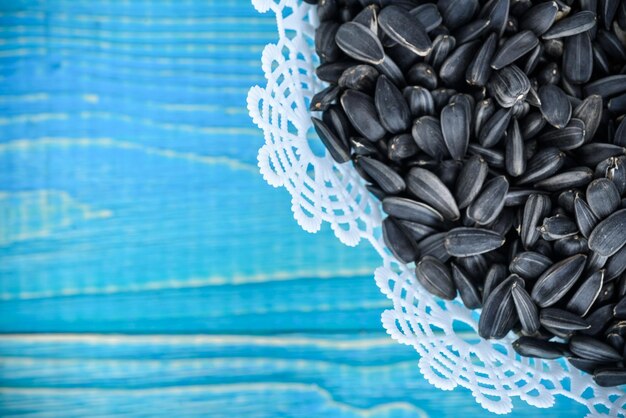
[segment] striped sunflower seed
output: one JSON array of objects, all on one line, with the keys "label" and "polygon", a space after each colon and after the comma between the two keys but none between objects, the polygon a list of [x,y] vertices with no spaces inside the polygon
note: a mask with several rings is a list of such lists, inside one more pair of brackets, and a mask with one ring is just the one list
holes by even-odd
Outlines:
[{"label": "striped sunflower seed", "polygon": [[505,241],[504,237],[496,232],[487,229],[466,227],[458,227],[448,231],[445,240],[445,245],[446,249],[450,255],[458,257],[466,257],[486,253],[498,248],[504,245]]},{"label": "striped sunflower seed", "polygon": [[419,148],[434,159],[440,160],[448,156],[448,150],[447,150],[441,129],[439,120],[431,116],[422,116],[414,121],[411,133]]},{"label": "striped sunflower seed", "polygon": [[523,336],[512,343],[514,350],[520,355],[526,357],[533,357],[547,359],[557,359],[563,356],[564,352],[562,346],[556,343],[533,337]]},{"label": "striped sunflower seed", "polygon": [[418,62],[411,67],[407,72],[406,77],[408,82],[417,85],[424,87],[430,90],[437,88],[438,82],[437,75],[434,70],[431,66],[427,64],[422,62]]},{"label": "striped sunflower seed", "polygon": [[382,9],[378,16],[378,23],[380,28],[392,39],[416,54],[422,56],[426,56],[430,51],[432,47],[432,43],[420,21],[405,13],[401,8],[393,6],[387,6]]},{"label": "striped sunflower seed", "polygon": [[537,182],[533,185],[537,188],[543,189],[547,191],[557,191],[572,188],[581,187],[587,185],[593,178],[593,171],[586,167],[577,167]]},{"label": "striped sunflower seed", "polygon": [[572,106],[564,92],[559,87],[549,84],[541,87],[538,92],[539,98],[541,101],[541,105],[540,109],[548,123],[549,123],[558,129],[564,128],[568,123],[570,119],[572,111]]},{"label": "striped sunflower seed", "polygon": [[578,233],[578,228],[576,224],[568,218],[559,214],[549,217],[544,218],[543,224],[539,227],[539,231],[542,235],[543,240],[552,241],[575,235]]},{"label": "striped sunflower seed", "polygon": [[506,196],[509,188],[509,184],[505,176],[498,176],[488,181],[484,186],[480,193],[472,202],[467,209],[467,215],[473,220],[480,225],[485,225],[493,222],[503,209]]},{"label": "striped sunflower seed", "polygon": [[549,197],[541,194],[534,194],[529,196],[524,207],[521,225],[520,237],[525,248],[529,249],[533,247],[540,235],[537,227],[541,221],[551,210],[551,202]]},{"label": "striped sunflower seed", "polygon": [[454,195],[460,209],[464,208],[470,205],[471,203],[479,193],[486,178],[488,173],[488,167],[486,162],[479,156],[471,156],[464,164],[458,177]]},{"label": "striped sunflower seed", "polygon": [[517,119],[514,119],[510,125],[506,136],[505,161],[507,173],[513,177],[517,177],[523,174],[526,168],[526,162],[524,150],[524,141],[521,135]]},{"label": "striped sunflower seed", "polygon": [[462,300],[465,306],[469,309],[476,309],[481,307],[482,305],[480,294],[473,281],[459,265],[455,263],[451,263],[452,278]]},{"label": "striped sunflower seed", "polygon": [[484,278],[484,281],[482,295],[482,299],[483,303],[485,302],[493,290],[501,283],[507,278],[507,273],[506,266],[502,264],[492,264],[488,269]]},{"label": "striped sunflower seed", "polygon": [[417,250],[415,244],[395,221],[391,217],[387,217],[382,224],[383,239],[385,244],[397,259],[405,263],[409,263],[415,260],[417,256]]},{"label": "striped sunflower seed", "polygon": [[389,215],[399,219],[410,221],[437,228],[442,226],[444,218],[437,210],[423,203],[402,197],[390,196],[392,197],[386,197],[382,202],[383,211]]},{"label": "striped sunflower seed", "polygon": [[442,22],[442,17],[436,5],[431,3],[427,3],[413,8],[408,12],[417,19],[425,29],[428,33],[439,26]]},{"label": "striped sunflower seed", "polygon": [[469,142],[470,130],[470,123],[469,114],[471,113],[466,102],[450,103],[443,108],[440,115],[441,130],[444,143],[447,148],[449,153],[454,159],[459,160],[465,156]]},{"label": "striped sunflower seed", "polygon": [[598,224],[598,219],[589,206],[580,196],[576,196],[574,203],[575,217],[578,228],[581,233],[585,238],[589,238],[589,236],[594,228]]},{"label": "striped sunflower seed", "polygon": [[348,68],[342,73],[338,80],[338,85],[346,89],[358,90],[364,92],[369,92],[373,91],[377,79],[379,75],[378,71],[372,66],[364,64],[360,64]]},{"label": "striped sunflower seed", "polygon": [[333,159],[338,163],[344,163],[351,159],[350,158],[349,147],[320,119],[313,117],[311,119],[316,132]]},{"label": "striped sunflower seed", "polygon": [[593,376],[594,381],[600,386],[605,387],[619,386],[620,385],[626,384],[626,369],[622,368],[603,368],[598,370],[594,371]]},{"label": "striped sunflower seed", "polygon": [[592,274],[582,281],[582,283],[571,298],[567,303],[566,308],[569,311],[581,316],[586,316],[595,301],[598,297],[602,288],[604,280],[604,270],[600,270]]},{"label": "striped sunflower seed", "polygon": [[553,264],[552,260],[546,256],[537,252],[529,251],[521,252],[514,256],[514,257],[509,265],[509,270],[513,273],[517,274],[524,279],[533,280],[537,278]]},{"label": "striped sunflower seed", "polygon": [[589,336],[583,335],[574,335],[569,342],[569,348],[571,352],[580,357],[601,362],[613,362],[622,360],[622,356],[609,345]]},{"label": "striped sunflower seed", "polygon": [[613,319],[613,312],[615,305],[613,304],[607,304],[596,309],[592,312],[585,318],[590,325],[590,329],[580,331],[582,334],[595,336],[604,330],[609,322]]},{"label": "striped sunflower seed", "polygon": [[589,206],[598,219],[604,219],[618,209],[621,199],[620,194],[616,186],[611,180],[604,178],[600,178],[592,181],[588,186],[586,192],[586,199]]},{"label": "striped sunflower seed", "polygon": [[517,185],[522,185],[536,182],[547,178],[558,172],[564,164],[565,158],[565,153],[554,147],[549,147],[540,150],[531,158],[527,165],[525,173],[520,176],[517,181]]},{"label": "striped sunflower seed", "polygon": [[615,279],[621,275],[626,271],[626,245],[613,255],[607,259],[606,266],[606,280],[610,281]]},{"label": "striped sunflower seed", "polygon": [[572,150],[582,146],[585,140],[585,125],[583,121],[572,117],[566,127],[559,129],[551,130],[539,136],[537,140],[543,147],[555,147],[564,150]]},{"label": "striped sunflower seed", "polygon": [[408,172],[407,181],[409,191],[424,202],[428,204],[441,213],[446,219],[455,220],[461,216],[453,196],[443,182],[435,175],[429,171],[418,167],[414,167]]},{"label": "striped sunflower seed", "polygon": [[573,110],[573,118],[581,119],[584,123],[585,129],[585,142],[589,142],[594,136],[599,126],[602,119],[603,109],[603,104],[602,97],[598,95],[590,95],[584,99],[582,103]]},{"label": "striped sunflower seed", "polygon": [[594,228],[589,237],[589,248],[594,251],[602,255],[609,256],[613,255],[626,244],[626,208],[615,212],[601,222]]},{"label": "striped sunflower seed", "polygon": [[520,28],[523,29],[530,30],[535,33],[536,36],[540,36],[546,32],[554,24],[558,10],[558,4],[554,1],[548,1],[533,6],[524,13],[520,20]]},{"label": "striped sunflower seed", "polygon": [[480,131],[478,139],[481,145],[486,148],[491,148],[498,144],[504,135],[506,131],[512,116],[512,110],[509,108],[504,108],[496,111],[483,125]]},{"label": "striped sunflower seed", "polygon": [[378,113],[380,122],[387,132],[394,133],[399,133],[407,130],[411,122],[411,113],[407,104],[402,94],[398,89],[385,75],[380,75],[377,80],[375,96],[375,106]]},{"label": "striped sunflower seed", "polygon": [[[562,309],[552,308],[545,308],[540,311],[539,316],[539,320],[542,326],[552,329],[557,329],[565,332],[576,331],[590,328],[590,325],[580,316]],[[581,354],[575,353],[579,355]]]},{"label": "striped sunflower seed", "polygon": [[541,325],[539,320],[539,316],[537,308],[527,291],[517,282],[514,282],[512,289],[512,295],[517,314],[519,318],[523,331],[528,335],[533,335],[538,331]]},{"label": "striped sunflower seed", "polygon": [[511,64],[534,49],[538,45],[539,41],[533,32],[529,30],[520,32],[505,40],[491,62],[491,67],[496,70],[499,70]]},{"label": "striped sunflower seed", "polygon": [[584,86],[584,94],[587,96],[594,95],[598,95],[604,98],[608,98],[626,92],[626,74],[619,74],[605,77],[594,81]]},{"label": "striped sunflower seed", "polygon": [[582,11],[573,15],[557,21],[551,28],[542,35],[542,38],[547,40],[550,39],[567,37],[586,32],[595,26],[596,22],[596,14],[590,11]]},{"label": "striped sunflower seed", "polygon": [[383,62],[384,54],[383,46],[377,36],[367,27],[361,24],[353,22],[346,22],[340,26],[336,33],[335,40],[340,49],[348,56],[362,62],[372,64],[380,64]]},{"label": "striped sunflower seed", "polygon": [[487,298],[480,316],[478,331],[480,336],[485,339],[494,338],[499,339],[504,337],[511,329],[517,320],[514,304],[511,291],[513,284],[520,280],[515,274],[506,279],[495,288]]},{"label": "striped sunflower seed", "polygon": [[358,163],[361,168],[368,174],[385,193],[390,194],[396,194],[402,192],[406,186],[403,178],[388,166],[381,162],[372,158],[363,156],[359,158]]},{"label": "striped sunflower seed", "polygon": [[434,39],[431,51],[425,58],[425,62],[430,65],[435,69],[438,70],[449,55],[454,49],[456,45],[456,39],[452,36],[445,34],[441,34]]},{"label": "striped sunflower seed", "polygon": [[516,65],[511,65],[493,73],[487,85],[488,89],[491,94],[501,107],[507,108],[511,107],[516,103],[524,100],[530,89],[530,82],[527,76]]},{"label": "striped sunflower seed", "polygon": [[404,89],[403,94],[405,99],[408,103],[412,116],[418,118],[422,116],[430,115],[431,116],[435,114],[435,106],[433,98],[430,91],[420,86],[409,86]]},{"label": "striped sunflower seed", "polygon": [[593,66],[593,53],[591,39],[587,31],[572,36],[565,39],[565,42],[562,66],[565,78],[576,84],[582,84],[588,82],[592,76]]},{"label": "striped sunflower seed", "polygon": [[443,299],[452,300],[456,295],[456,290],[448,267],[435,257],[429,256],[424,256],[416,265],[415,273],[418,281],[427,291]]},{"label": "striped sunflower seed", "polygon": [[340,102],[343,109],[356,131],[365,138],[373,142],[377,141],[384,137],[386,133],[385,129],[381,124],[378,118],[376,108],[372,99],[367,95],[359,91],[353,90],[346,90],[341,97]]},{"label": "striped sunflower seed", "polygon": [[538,306],[542,308],[548,307],[553,305],[561,299],[574,285],[582,273],[584,269],[587,256],[583,254],[577,254],[555,263],[540,276],[532,289],[531,296]]}]

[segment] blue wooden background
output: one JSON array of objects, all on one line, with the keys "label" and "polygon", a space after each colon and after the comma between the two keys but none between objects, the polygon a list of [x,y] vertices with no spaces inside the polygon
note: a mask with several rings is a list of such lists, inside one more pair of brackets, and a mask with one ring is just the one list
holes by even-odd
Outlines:
[{"label": "blue wooden background", "polygon": [[[245,97],[250,86],[265,83],[259,66],[263,45],[276,39],[273,15],[258,15],[247,0],[0,0],[0,332],[0,417],[19,415],[65,417],[103,416],[358,417],[426,417],[491,416],[479,408],[468,391],[439,392],[420,377],[413,349],[391,342],[380,325],[380,312],[389,306],[374,284],[372,273],[379,261],[370,247],[344,248],[326,227],[314,236],[301,231],[292,218],[288,193],[268,187],[257,172],[256,154],[264,139],[245,113]],[[542,412],[517,402],[514,416],[581,416],[586,409],[560,398],[555,408]]]}]

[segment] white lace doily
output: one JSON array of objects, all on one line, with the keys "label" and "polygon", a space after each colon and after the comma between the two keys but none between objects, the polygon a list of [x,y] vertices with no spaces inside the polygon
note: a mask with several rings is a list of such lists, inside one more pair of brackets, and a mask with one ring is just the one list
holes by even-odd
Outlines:
[{"label": "white lace doily", "polygon": [[426,379],[437,388],[451,390],[458,386],[468,388],[481,406],[490,411],[503,414],[512,411],[512,397],[518,397],[535,407],[546,408],[552,406],[559,393],[589,407],[588,418],[599,416],[626,416],[626,395],[620,388],[599,388],[589,376],[571,367],[564,361],[551,361],[520,358],[511,347],[512,336],[496,342],[484,341],[477,336],[469,341],[454,333],[461,321],[477,331],[477,314],[467,309],[458,301],[442,301],[432,296],[417,283],[410,268],[397,262],[385,248],[380,233],[381,214],[378,202],[367,192],[362,181],[350,163],[338,165],[328,156],[317,156],[310,147],[309,138],[315,139],[307,104],[313,95],[324,86],[315,76],[314,69],[318,62],[314,50],[314,30],[318,22],[314,7],[297,0],[251,0],[259,12],[275,12],[278,31],[278,43],[265,46],[262,56],[262,68],[267,80],[266,87],[252,87],[246,100],[252,120],[263,130],[266,144],[259,151],[258,160],[261,173],[267,182],[276,187],[285,187],[292,196],[292,208],[296,221],[306,232],[317,232],[323,222],[328,222],[341,242],[352,247],[364,239],[371,243],[381,256],[383,265],[374,272],[376,284],[393,303],[393,309],[382,312],[382,323],[391,337],[401,343],[413,346],[419,354],[418,366]]}]

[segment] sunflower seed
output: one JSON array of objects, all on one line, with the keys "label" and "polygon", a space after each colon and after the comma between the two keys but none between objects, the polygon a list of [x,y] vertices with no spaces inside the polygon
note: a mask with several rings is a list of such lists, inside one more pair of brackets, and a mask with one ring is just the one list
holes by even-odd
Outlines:
[{"label": "sunflower seed", "polygon": [[583,281],[566,305],[567,310],[581,316],[585,316],[588,312],[595,301],[598,297],[602,288],[604,280],[604,270],[600,270],[592,274]]},{"label": "sunflower seed", "polygon": [[562,357],[564,353],[560,344],[532,337],[522,336],[512,343],[512,346],[519,355],[526,357],[534,357],[546,359],[556,359]]},{"label": "sunflower seed", "polygon": [[338,163],[344,163],[350,159],[349,149],[343,141],[320,119],[313,117],[311,118],[315,130],[318,135],[333,159]]},{"label": "sunflower seed", "polygon": [[456,41],[454,37],[449,35],[438,35],[433,42],[432,48],[430,53],[425,57],[425,62],[430,65],[435,69],[439,69],[443,63],[449,55],[454,49],[456,45]]},{"label": "sunflower seed", "polygon": [[419,283],[429,292],[443,299],[452,300],[456,295],[456,290],[448,267],[439,260],[430,256],[425,256],[417,263],[415,271],[416,277]]},{"label": "sunflower seed", "polygon": [[379,161],[369,157],[364,156],[359,158],[358,163],[359,165],[374,181],[385,193],[392,194],[396,194],[402,192],[406,186],[404,181],[401,176],[388,166]]},{"label": "sunflower seed", "polygon": [[610,281],[615,279],[621,275],[626,269],[626,246],[624,246],[615,254],[608,258],[606,265],[606,281]]},{"label": "sunflower seed", "polygon": [[492,33],[485,41],[467,68],[465,76],[467,83],[471,85],[485,86],[491,75],[491,70],[490,63],[496,50],[497,42],[497,37],[495,33]]},{"label": "sunflower seed", "polygon": [[517,314],[519,318],[522,328],[526,334],[531,335],[538,331],[541,325],[539,321],[539,317],[537,307],[525,289],[516,282],[512,285],[512,295]]},{"label": "sunflower seed", "polygon": [[544,85],[539,89],[538,94],[541,101],[541,111],[548,123],[549,123],[558,129],[560,129],[566,126],[570,119],[572,111],[572,107],[564,92],[559,87],[552,85]]},{"label": "sunflower seed", "polygon": [[409,237],[416,241],[420,241],[429,236],[437,233],[437,230],[429,226],[420,223],[398,219],[397,221],[399,225],[403,228]]},{"label": "sunflower seed", "polygon": [[449,190],[439,178],[429,171],[418,167],[414,167],[408,172],[407,181],[409,191],[417,197],[433,207],[441,213],[446,219],[455,220],[460,217],[459,210],[453,197]]},{"label": "sunflower seed", "polygon": [[593,138],[599,126],[602,119],[602,110],[603,104],[602,97],[598,95],[591,95],[586,97],[580,105],[573,110],[573,118],[581,119],[584,123],[585,129],[584,141],[589,142]]},{"label": "sunflower seed", "polygon": [[557,214],[558,215],[544,218],[543,224],[539,228],[540,233],[542,234],[542,238],[548,241],[551,241],[560,239],[574,235],[578,233],[577,225],[569,219],[564,216]]},{"label": "sunflower seed", "polygon": [[437,160],[441,160],[448,155],[448,153],[440,126],[439,120],[431,116],[422,116],[413,122],[412,135],[419,148],[427,154]]},{"label": "sunflower seed", "polygon": [[497,111],[483,124],[478,137],[480,143],[483,147],[490,148],[498,144],[504,135],[508,126],[512,116],[512,112],[510,108],[504,108]]},{"label": "sunflower seed", "polygon": [[539,41],[533,32],[529,30],[525,30],[507,39],[502,45],[491,62],[491,67],[496,70],[499,70],[511,64],[518,59],[532,50],[538,45]]},{"label": "sunflower seed", "polygon": [[587,246],[588,244],[586,239],[578,235],[573,235],[555,241],[553,246],[555,253],[563,257],[567,257],[575,255],[581,253],[585,253],[589,251]]},{"label": "sunflower seed", "polygon": [[557,148],[551,147],[549,148],[545,148],[537,152],[530,160],[527,165],[525,173],[518,179],[517,184],[520,185],[532,183],[542,180],[549,177],[560,170],[563,165],[565,158],[565,154]]},{"label": "sunflower seed", "polygon": [[576,314],[561,309],[553,308],[545,308],[540,311],[539,315],[539,319],[542,325],[551,329],[557,329],[565,332],[589,329],[590,326],[583,318]]},{"label": "sunflower seed", "polygon": [[442,17],[436,5],[434,4],[423,4],[412,9],[408,12],[417,19],[425,29],[428,33],[429,32],[438,27],[442,22]]},{"label": "sunflower seed", "polygon": [[514,189],[510,188],[506,196],[505,201],[505,207],[511,207],[523,205],[531,194],[536,194],[538,191],[531,189]]},{"label": "sunflower seed", "polygon": [[614,183],[608,179],[604,178],[600,178],[592,181],[588,186],[586,193],[588,205],[598,219],[603,219],[615,211],[619,207],[621,198],[618,190]]},{"label": "sunflower seed", "polygon": [[397,259],[405,263],[409,263],[415,260],[417,256],[417,250],[415,244],[395,221],[390,216],[383,221],[382,225],[383,239],[385,244]]},{"label": "sunflower seed", "polygon": [[469,109],[463,103],[452,103],[447,105],[442,109],[440,117],[441,119],[441,130],[444,143],[453,159],[461,160],[465,155],[469,141],[470,127],[470,122],[468,118]]},{"label": "sunflower seed", "polygon": [[527,11],[525,12],[520,21],[520,28],[523,29],[530,30],[535,33],[535,35],[539,36],[546,32],[552,25],[555,21],[558,9],[557,3],[553,1],[549,1],[535,5]]},{"label": "sunflower seed", "polygon": [[505,165],[505,161],[504,154],[498,150],[486,148],[472,143],[470,143],[468,147],[468,153],[475,155],[481,156],[487,163],[491,168],[503,169]]},{"label": "sunflower seed", "polygon": [[503,209],[506,196],[509,186],[509,184],[505,176],[499,176],[490,180],[485,184],[480,193],[472,202],[467,209],[467,215],[473,220],[480,225],[484,225],[493,222]]},{"label": "sunflower seed", "polygon": [[502,338],[507,334],[514,324],[517,319],[511,291],[513,284],[520,279],[515,275],[511,275],[496,287],[490,294],[484,304],[482,312],[480,316],[478,332],[482,338]]},{"label": "sunflower seed", "polygon": [[585,32],[566,38],[565,42],[562,67],[565,77],[570,81],[577,84],[587,83],[591,78],[593,67],[593,53],[590,35],[586,32]]},{"label": "sunflower seed", "polygon": [[418,150],[415,142],[410,134],[402,134],[393,137],[389,140],[388,145],[388,156],[390,160],[399,162],[400,161],[416,154]]},{"label": "sunflower seed", "polygon": [[561,72],[559,66],[555,63],[548,63],[541,68],[538,73],[536,79],[540,85],[551,84],[556,85],[560,83],[561,79]]},{"label": "sunflower seed", "polygon": [[455,33],[456,39],[459,44],[463,44],[477,39],[484,35],[490,29],[491,23],[488,19],[478,19],[460,28]]},{"label": "sunflower seed", "polygon": [[582,11],[558,21],[547,31],[541,37],[546,40],[551,39],[571,36],[588,31],[596,25],[596,18],[595,13],[588,11]]},{"label": "sunflower seed", "polygon": [[594,251],[606,256],[610,256],[616,253],[626,242],[626,208],[615,212],[601,222],[594,228],[589,237],[589,248]]},{"label": "sunflower seed", "polygon": [[409,126],[411,121],[411,116],[409,108],[401,93],[393,83],[385,76],[380,75],[376,85],[375,104],[381,123],[386,130],[391,133],[399,133],[406,130]]},{"label": "sunflower seed", "polygon": [[435,112],[435,105],[431,93],[426,89],[419,86],[411,86],[405,88],[403,92],[405,99],[408,103],[411,113],[413,117],[419,117],[427,115],[433,115]]},{"label": "sunflower seed", "polygon": [[462,165],[461,161],[455,160],[445,160],[440,163],[435,170],[434,173],[446,186],[450,190],[455,186],[456,180],[461,169]]},{"label": "sunflower seed", "polygon": [[312,111],[324,111],[328,109],[331,104],[335,102],[342,90],[339,86],[332,85],[317,93],[312,97],[311,102],[309,108]]},{"label": "sunflower seed", "polygon": [[442,64],[439,70],[439,78],[447,85],[452,86],[457,85],[464,80],[465,69],[467,68],[473,58],[474,54],[480,43],[480,41],[476,40],[458,46],[446,59]]},{"label": "sunflower seed", "polygon": [[379,5],[371,4],[361,10],[352,20],[353,22],[361,24],[366,27],[370,29],[373,33],[378,35],[378,19]]},{"label": "sunflower seed", "polygon": [[470,21],[478,9],[478,0],[438,0],[437,5],[442,16],[445,26],[452,30],[462,26]]},{"label": "sunflower seed", "polygon": [[356,130],[360,134],[367,139],[374,142],[384,137],[386,131],[380,123],[373,100],[364,93],[354,90],[346,90],[341,97],[340,101],[342,107],[348,118]]},{"label": "sunflower seed", "polygon": [[456,287],[465,306],[469,309],[481,308],[482,304],[479,292],[471,279],[457,263],[451,263],[452,278]]},{"label": "sunflower seed", "polygon": [[338,85],[346,89],[352,89],[365,92],[369,92],[373,90],[379,74],[376,69],[369,65],[363,64],[347,68],[341,75],[338,81]]},{"label": "sunflower seed", "polygon": [[506,25],[509,19],[510,0],[494,0],[491,4],[491,9],[488,15],[488,19],[490,23],[490,27],[500,36],[502,36],[506,28]]},{"label": "sunflower seed", "polygon": [[620,385],[626,384],[626,369],[622,368],[602,368],[604,369],[599,369],[594,372],[593,377],[594,380],[598,386],[605,387],[619,386]]},{"label": "sunflower seed", "polygon": [[342,61],[331,62],[322,64],[316,68],[315,73],[319,79],[331,83],[337,83],[339,78],[346,69],[351,67],[357,64],[356,62],[348,60],[340,60]]},{"label": "sunflower seed", "polygon": [[405,87],[406,83],[403,72],[393,60],[392,58],[387,55],[385,55],[381,64],[375,64],[375,68],[381,73],[385,75],[395,84],[400,88]]},{"label": "sunflower seed", "polygon": [[509,270],[523,278],[532,280],[537,278],[553,264],[552,260],[542,254],[536,252],[528,251],[519,253],[513,258],[509,266]]},{"label": "sunflower seed", "polygon": [[521,121],[521,127],[522,137],[526,140],[532,139],[534,137],[542,130],[546,123],[545,120],[540,112],[531,112]]},{"label": "sunflower seed", "polygon": [[438,78],[437,80],[437,75],[434,70],[431,66],[427,64],[422,62],[418,62],[412,66],[407,72],[406,76],[409,83],[422,86],[429,90],[437,89]]},{"label": "sunflower seed", "polygon": [[626,59],[626,51],[617,36],[611,32],[603,30],[598,30],[596,37],[596,41],[599,45],[606,53],[609,57],[620,62],[624,62]]},{"label": "sunflower seed", "polygon": [[469,206],[474,199],[479,193],[486,178],[488,173],[488,167],[486,162],[479,156],[472,156],[464,164],[458,177],[454,195],[460,209]]},{"label": "sunflower seed", "polygon": [[574,335],[569,342],[569,349],[576,355],[582,358],[603,362],[608,362],[621,361],[623,357],[609,345],[589,336],[583,335]]},{"label": "sunflower seed", "polygon": [[575,215],[576,221],[578,228],[584,237],[588,238],[594,228],[598,224],[598,219],[589,206],[580,196],[577,196],[574,201],[574,205]]},{"label": "sunflower seed", "polygon": [[507,108],[511,107],[516,103],[525,99],[530,89],[530,82],[527,76],[519,68],[514,65],[510,65],[492,74],[487,85],[489,91],[501,107]]},{"label": "sunflower seed", "polygon": [[458,257],[466,257],[484,253],[491,251],[502,246],[505,241],[504,237],[496,232],[487,229],[463,227],[458,227],[448,231],[445,241],[445,247],[449,254]]},{"label": "sunflower seed", "polygon": [[507,132],[506,139],[506,165],[507,173],[512,176],[515,177],[519,176],[524,173],[526,166],[526,162],[524,154],[524,143],[517,120],[518,119],[514,119]]},{"label": "sunflower seed", "polygon": [[562,150],[570,150],[578,148],[584,144],[585,132],[585,126],[583,120],[572,118],[569,122],[566,127],[561,129],[551,130],[538,137],[537,140],[542,146],[558,148]]},{"label": "sunflower seed", "polygon": [[549,197],[539,194],[531,194],[528,198],[524,207],[520,235],[524,247],[528,249],[532,247],[539,237],[539,232],[537,229],[539,222],[551,211],[551,202]]},{"label": "sunflower seed", "polygon": [[340,49],[350,57],[363,62],[373,64],[381,64],[384,57],[384,52],[382,44],[376,35],[367,27],[359,23],[352,22],[348,22],[341,25],[336,33],[335,40]]},{"label": "sunflower seed", "polygon": [[583,186],[589,183],[593,177],[593,171],[586,167],[578,167],[542,180],[534,184],[535,187],[550,191],[556,191]]},{"label": "sunflower seed", "polygon": [[587,256],[582,254],[577,254],[554,264],[539,277],[532,290],[531,296],[540,308],[544,308],[553,305],[561,299],[574,285],[581,274],[584,268]]},{"label": "sunflower seed", "polygon": [[608,98],[626,92],[626,74],[620,74],[616,75],[613,75],[598,79],[588,84],[584,88],[584,92],[586,96],[597,94],[604,98]]},{"label": "sunflower seed", "polygon": [[499,264],[492,264],[488,269],[484,277],[484,280],[482,292],[482,301],[484,305],[484,303],[495,288],[507,278],[507,273],[506,266]]},{"label": "sunflower seed", "polygon": [[389,215],[402,220],[405,220],[437,228],[442,226],[443,216],[433,208],[425,204],[406,198],[393,196],[385,198],[382,202],[383,211]]},{"label": "sunflower seed", "polygon": [[382,9],[378,16],[378,23],[380,28],[392,39],[416,54],[422,56],[426,56],[430,51],[432,47],[432,43],[420,21],[411,17],[398,7],[394,6],[387,6]]},{"label": "sunflower seed", "polygon": [[622,94],[622,95],[613,98],[608,101],[608,103],[607,107],[609,111],[617,115],[626,113],[626,94]]},{"label": "sunflower seed", "polygon": [[[591,251],[588,258],[587,263],[586,272],[595,271],[603,268],[608,261],[609,257],[603,256]],[[605,271],[605,276],[604,281],[610,281],[606,272]]]},{"label": "sunflower seed", "polygon": [[384,192],[379,188],[375,186],[371,185],[367,184],[369,185],[365,185],[366,189],[372,194],[379,200],[381,200],[385,198],[386,197],[386,193]]},{"label": "sunflower seed", "polygon": [[456,90],[452,89],[444,88],[439,88],[432,91],[431,94],[433,98],[435,105],[436,110],[439,111],[447,104],[448,104],[451,98],[456,94]]}]

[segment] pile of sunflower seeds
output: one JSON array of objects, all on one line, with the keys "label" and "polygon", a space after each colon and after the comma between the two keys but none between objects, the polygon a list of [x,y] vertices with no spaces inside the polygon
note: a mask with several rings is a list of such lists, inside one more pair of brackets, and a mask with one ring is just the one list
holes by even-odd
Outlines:
[{"label": "pile of sunflower seeds", "polygon": [[484,338],[502,338],[512,330],[520,336],[512,345],[520,355],[549,359],[564,357],[576,368],[591,373],[600,386],[626,385],[626,35],[626,2],[618,0],[560,0],[550,1],[510,0],[440,0],[435,3],[412,0],[307,0],[316,5],[320,22],[314,42],[321,63],[315,73],[330,85],[312,98],[313,126],[333,159],[340,164],[351,161],[387,214],[382,226],[385,243],[399,261],[415,264],[416,279],[431,293],[446,300],[459,296],[468,309],[482,308],[478,333]]}]

